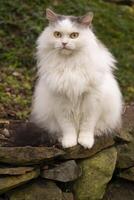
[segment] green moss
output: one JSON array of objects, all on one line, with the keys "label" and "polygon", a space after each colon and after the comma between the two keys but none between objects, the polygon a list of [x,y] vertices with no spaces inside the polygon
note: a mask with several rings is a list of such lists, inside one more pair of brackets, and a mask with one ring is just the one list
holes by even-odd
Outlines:
[{"label": "green moss", "polygon": [[115,148],[116,147],[113,147],[102,151],[98,153],[93,157],[79,161],[78,163],[82,170],[82,175],[74,184],[74,189],[75,195],[77,200],[98,200],[102,199],[105,192],[106,187],[107,183],[111,180],[112,176],[113,173],[115,168],[117,156],[117,152]]},{"label": "green moss", "polygon": [[[96,34],[112,52],[118,60],[118,65],[119,69],[116,73],[117,78],[119,81],[125,100],[129,102],[133,100],[134,94],[134,38],[133,34],[134,30],[134,25],[133,21],[134,15],[134,7],[123,6],[107,3],[101,0],[74,0],[70,1],[66,0],[47,0],[49,1],[41,0],[26,1],[10,0],[6,1],[2,0],[0,2],[0,22],[1,26],[0,33],[0,72],[1,76],[0,81],[0,117],[7,117],[11,116],[13,111],[13,117],[20,118],[27,117],[27,114],[22,113],[29,113],[29,108],[31,104],[32,89],[34,84],[35,73],[33,71],[35,64],[34,56],[35,50],[35,41],[46,23],[45,14],[45,7],[51,7],[59,13],[77,15],[82,15],[91,9],[95,15],[93,25],[94,23],[94,30]],[[21,76],[14,76],[13,72],[20,72]]]}]

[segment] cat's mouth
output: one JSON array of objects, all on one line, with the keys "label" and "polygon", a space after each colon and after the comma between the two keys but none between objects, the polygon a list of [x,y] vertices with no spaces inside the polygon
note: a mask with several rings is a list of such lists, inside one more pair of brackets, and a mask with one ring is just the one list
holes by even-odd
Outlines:
[{"label": "cat's mouth", "polygon": [[61,54],[65,55],[69,55],[72,54],[72,49],[67,47],[62,47],[60,51],[61,53]]},{"label": "cat's mouth", "polygon": [[59,53],[63,54],[68,55],[72,54],[73,50],[73,49],[67,46],[63,46],[61,47],[57,47],[58,50],[59,48]]},{"label": "cat's mouth", "polygon": [[66,50],[70,50],[68,51],[73,50],[71,48],[67,47],[62,47],[61,49]]}]

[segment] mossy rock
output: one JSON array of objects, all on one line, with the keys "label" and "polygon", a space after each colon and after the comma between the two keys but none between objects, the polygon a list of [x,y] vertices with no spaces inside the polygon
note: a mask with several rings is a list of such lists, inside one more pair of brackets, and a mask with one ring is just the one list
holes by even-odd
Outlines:
[{"label": "mossy rock", "polygon": [[132,167],[130,168],[125,170],[119,173],[119,177],[122,177],[120,178],[126,179],[130,181],[134,181],[134,167]]},{"label": "mossy rock", "polygon": [[36,182],[26,185],[9,193],[8,195],[10,199],[11,200],[62,200],[62,191],[58,188],[54,182],[46,181],[36,181]]},{"label": "mossy rock", "polygon": [[107,184],[111,179],[115,168],[117,156],[117,152],[115,147],[111,147],[111,148],[104,150],[97,154],[95,156],[88,159],[79,161],[79,165],[82,169],[82,176],[75,182],[74,187],[75,196],[77,200],[99,200],[103,198]]},{"label": "mossy rock", "polygon": [[0,180],[0,194],[4,193],[14,188],[18,187],[18,186],[23,184],[29,181],[29,180],[37,178],[39,175],[39,170],[37,169],[38,170],[34,170],[25,174],[16,176],[11,176],[1,177]]},{"label": "mossy rock", "polygon": [[5,163],[19,165],[20,165],[38,164],[44,161],[47,161],[62,155],[66,153],[62,150],[52,147],[34,147],[26,146],[24,147],[0,147],[0,162]]}]

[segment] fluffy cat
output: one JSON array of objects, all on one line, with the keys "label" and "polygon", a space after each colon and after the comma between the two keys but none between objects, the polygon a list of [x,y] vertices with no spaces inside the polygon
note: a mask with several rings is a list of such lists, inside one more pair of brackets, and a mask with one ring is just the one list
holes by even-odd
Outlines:
[{"label": "fluffy cat", "polygon": [[110,133],[115,129],[119,127],[121,123],[122,101],[122,97],[116,80],[113,74],[113,70],[116,68],[115,65],[116,61],[108,50],[96,37],[92,30],[91,25],[93,14],[89,12],[84,16],[80,17],[59,15],[48,9],[46,11],[46,16],[49,21],[49,25],[44,30],[39,37],[37,41],[38,80],[35,89],[32,109],[31,120],[43,129],[47,129],[51,134],[56,134],[64,148],[72,147],[78,143],[86,148],[91,148],[94,143],[94,139],[95,135],[101,135],[106,133]]}]

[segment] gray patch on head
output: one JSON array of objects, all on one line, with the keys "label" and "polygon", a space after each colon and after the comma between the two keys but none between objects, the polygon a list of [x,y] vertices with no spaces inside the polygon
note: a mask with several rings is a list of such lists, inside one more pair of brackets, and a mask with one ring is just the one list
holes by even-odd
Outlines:
[{"label": "gray patch on head", "polygon": [[61,20],[68,19],[72,22],[75,23],[79,23],[79,21],[80,17],[71,16],[67,16],[61,15],[60,18]]},{"label": "gray patch on head", "polygon": [[71,16],[61,15],[57,15],[57,20],[61,21],[67,19],[69,19],[72,23],[77,25],[82,23],[80,21],[81,17]]},{"label": "gray patch on head", "polygon": [[60,20],[65,20],[67,17],[63,15],[57,15],[57,20],[62,21]]},{"label": "gray patch on head", "polygon": [[[74,24],[77,26],[81,26],[82,24],[81,20],[82,18],[80,15],[79,17],[73,16],[68,16],[62,15],[58,15],[58,19],[57,17],[58,20],[63,20],[68,19]],[[92,25],[88,26],[91,27],[92,27]]]},{"label": "gray patch on head", "polygon": [[55,24],[59,21],[60,21],[64,20],[68,18],[68,16],[61,15],[57,14],[57,18],[55,22],[50,22],[51,25],[55,26]]},{"label": "gray patch on head", "polygon": [[[82,26],[81,19],[82,17],[73,16],[63,15],[57,14],[57,20],[56,21],[51,23],[53,25],[55,25],[58,21],[62,21],[63,20],[68,19],[76,26],[81,27]],[[88,26],[91,28],[92,28],[92,25]]]}]

